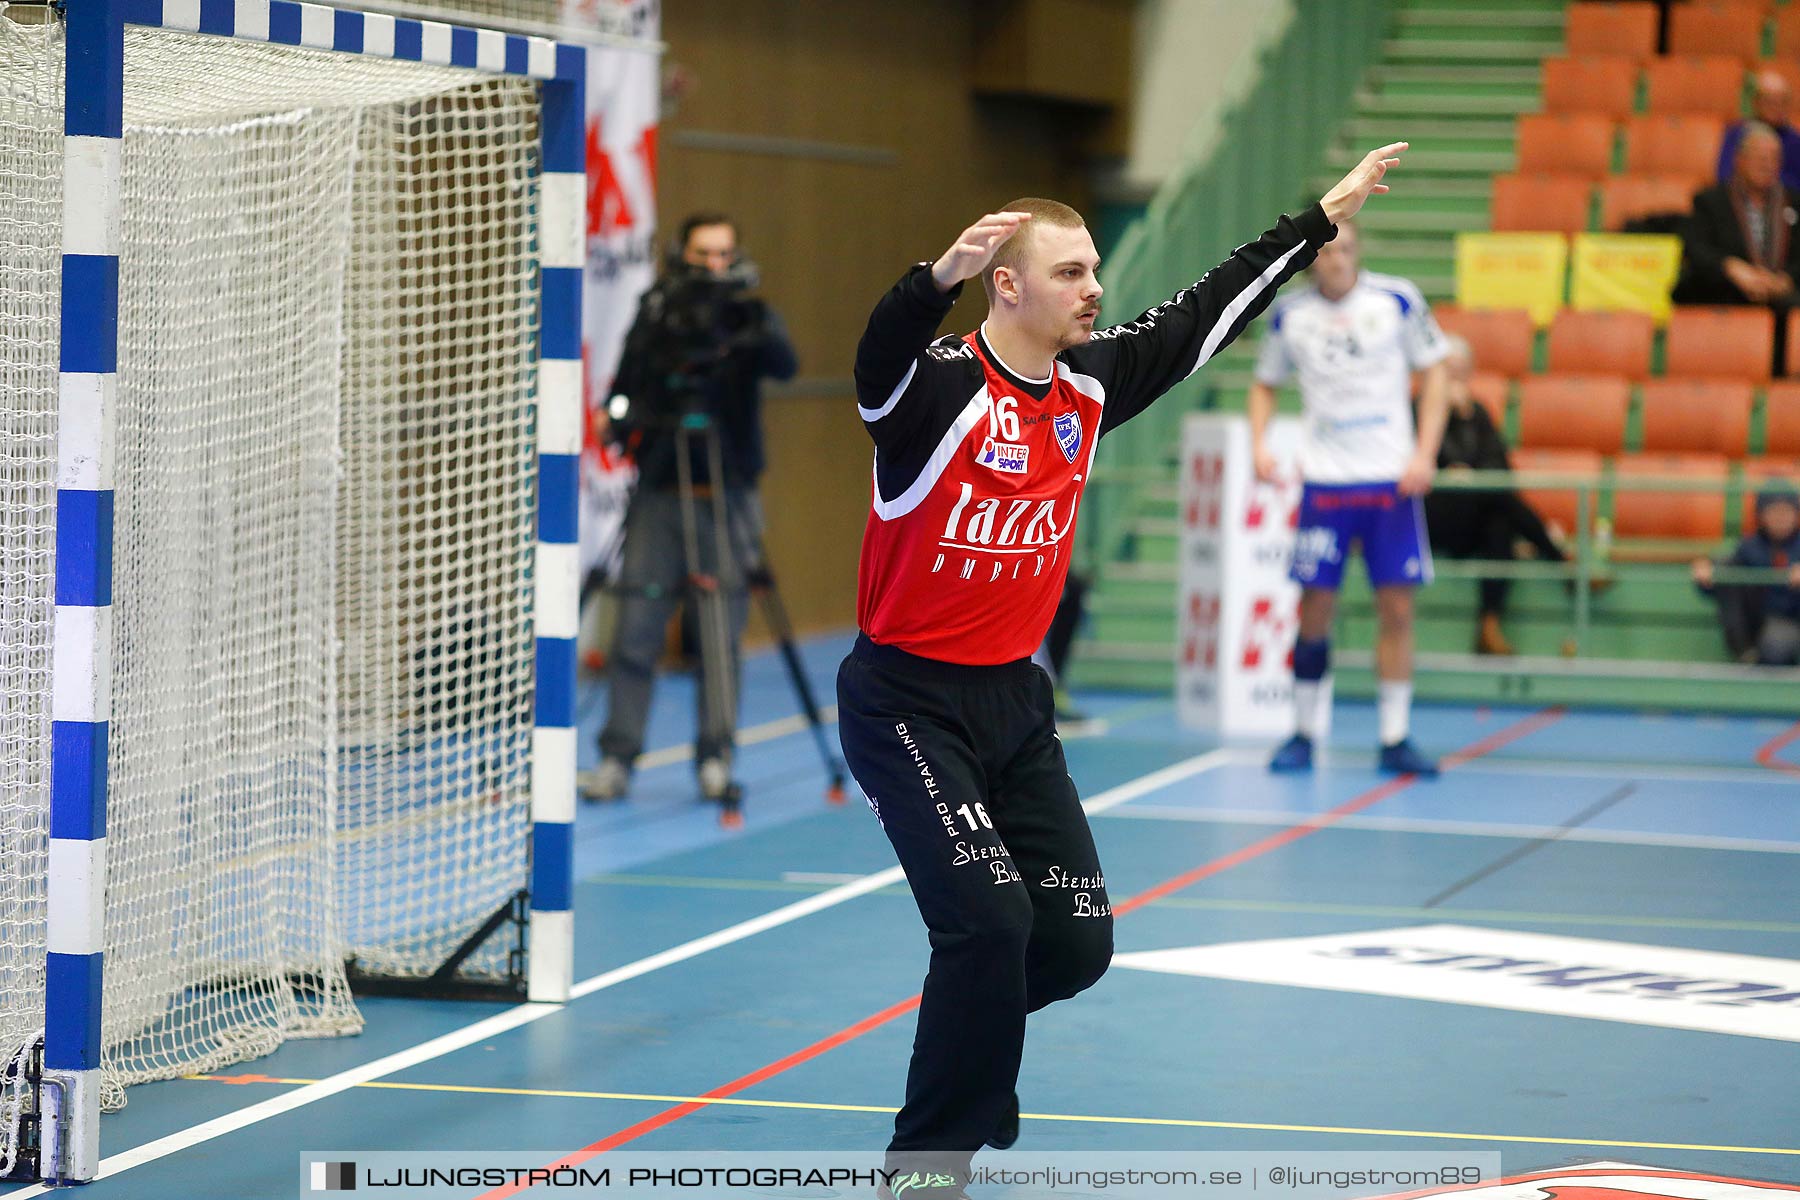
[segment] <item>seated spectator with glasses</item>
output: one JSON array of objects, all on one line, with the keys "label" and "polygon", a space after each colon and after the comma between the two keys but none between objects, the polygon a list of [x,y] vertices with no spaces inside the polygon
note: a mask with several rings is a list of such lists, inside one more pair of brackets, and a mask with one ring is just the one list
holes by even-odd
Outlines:
[{"label": "seated spectator with glasses", "polygon": [[[1781,137],[1768,126],[1757,122],[1747,128],[1736,151],[1731,182],[1702,190],[1694,197],[1693,210],[1685,226],[1682,270],[1672,295],[1681,304],[1753,304],[1770,306],[1780,318],[1796,301],[1795,280],[1800,277],[1800,239],[1794,235],[1800,198],[1782,186],[1783,150]],[[1781,375],[1785,352],[1785,320],[1775,320],[1773,371]]]}]

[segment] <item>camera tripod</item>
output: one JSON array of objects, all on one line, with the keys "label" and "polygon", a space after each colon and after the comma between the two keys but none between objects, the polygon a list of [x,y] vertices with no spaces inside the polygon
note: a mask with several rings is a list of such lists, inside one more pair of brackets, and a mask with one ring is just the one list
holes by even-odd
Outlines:
[{"label": "camera tripod", "polygon": [[[750,561],[739,564],[733,550],[717,426],[706,413],[689,412],[682,417],[675,431],[677,485],[686,568],[686,591],[698,628],[700,686],[704,689],[702,711],[710,716],[714,731],[729,722],[737,703],[729,607],[730,594],[745,587],[756,597],[780,649],[784,663],[830,780],[825,797],[833,804],[844,803],[845,767],[831,752],[820,711],[794,641],[793,631],[758,533],[754,535]],[[713,541],[713,572],[704,572],[700,555],[699,496],[694,483],[691,456],[697,436],[702,441],[708,469]],[[731,778],[720,797],[722,826],[742,826],[743,786]]]}]

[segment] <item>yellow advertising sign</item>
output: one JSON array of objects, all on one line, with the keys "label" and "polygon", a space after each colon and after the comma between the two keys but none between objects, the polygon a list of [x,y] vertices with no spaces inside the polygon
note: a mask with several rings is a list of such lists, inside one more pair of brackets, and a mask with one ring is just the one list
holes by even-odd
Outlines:
[{"label": "yellow advertising sign", "polygon": [[1650,314],[1659,326],[1667,323],[1671,310],[1670,294],[1681,264],[1681,239],[1673,235],[1584,233],[1575,237],[1571,293],[1573,307],[1581,310],[1634,311]]},{"label": "yellow advertising sign", "polygon": [[1459,233],[1456,238],[1456,291],[1458,304],[1466,308],[1525,308],[1539,326],[1547,325],[1562,303],[1568,252],[1566,236],[1555,233]]}]

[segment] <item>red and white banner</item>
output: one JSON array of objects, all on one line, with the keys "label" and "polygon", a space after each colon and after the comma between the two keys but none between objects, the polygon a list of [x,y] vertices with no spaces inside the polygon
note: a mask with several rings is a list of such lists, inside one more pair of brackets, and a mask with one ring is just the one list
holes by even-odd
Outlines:
[{"label": "red and white banner", "polygon": [[[660,50],[650,45],[590,48],[587,75],[588,260],[583,298],[587,428],[582,459],[581,561],[584,574],[596,566],[615,568],[621,547],[624,512],[636,471],[604,446],[605,408],[623,342],[642,294],[655,276],[657,154],[661,66]],[[660,0],[565,0],[564,19],[570,24],[654,43],[660,36]]]},{"label": "red and white banner", "polygon": [[1299,588],[1286,577],[1300,493],[1298,456],[1301,428],[1293,418],[1275,418],[1267,433],[1267,445],[1280,465],[1280,483],[1264,485],[1255,479],[1246,417],[1198,413],[1185,421],[1180,492],[1181,519],[1176,680],[1178,714],[1184,724],[1229,735],[1286,735],[1293,727],[1291,659],[1298,618]]}]

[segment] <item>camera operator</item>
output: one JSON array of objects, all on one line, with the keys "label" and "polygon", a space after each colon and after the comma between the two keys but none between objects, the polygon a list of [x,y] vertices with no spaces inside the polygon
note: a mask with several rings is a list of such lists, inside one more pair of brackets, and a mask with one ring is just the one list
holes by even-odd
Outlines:
[{"label": "camera operator", "polygon": [[[633,763],[641,751],[653,682],[667,623],[684,596],[684,580],[701,575],[715,580],[727,612],[732,697],[749,598],[745,575],[759,562],[762,518],[756,484],[764,467],[760,379],[790,379],[797,369],[797,360],[780,317],[754,293],[756,268],[738,255],[735,224],[721,212],[690,215],[662,278],[645,294],[623,350],[615,385],[614,421],[638,465],[638,484],[627,512],[607,722],[600,736],[601,762],[577,780],[584,797],[594,800],[620,799],[627,791]],[[708,698],[721,693],[697,678],[696,768],[701,794],[716,801],[727,793],[735,735],[736,711],[712,712]],[[689,563],[684,533],[678,449],[687,444],[698,561]],[[715,510],[722,496],[732,563],[716,563]],[[707,439],[716,432],[721,478],[714,478]],[[722,669],[702,656],[702,672]]]}]

